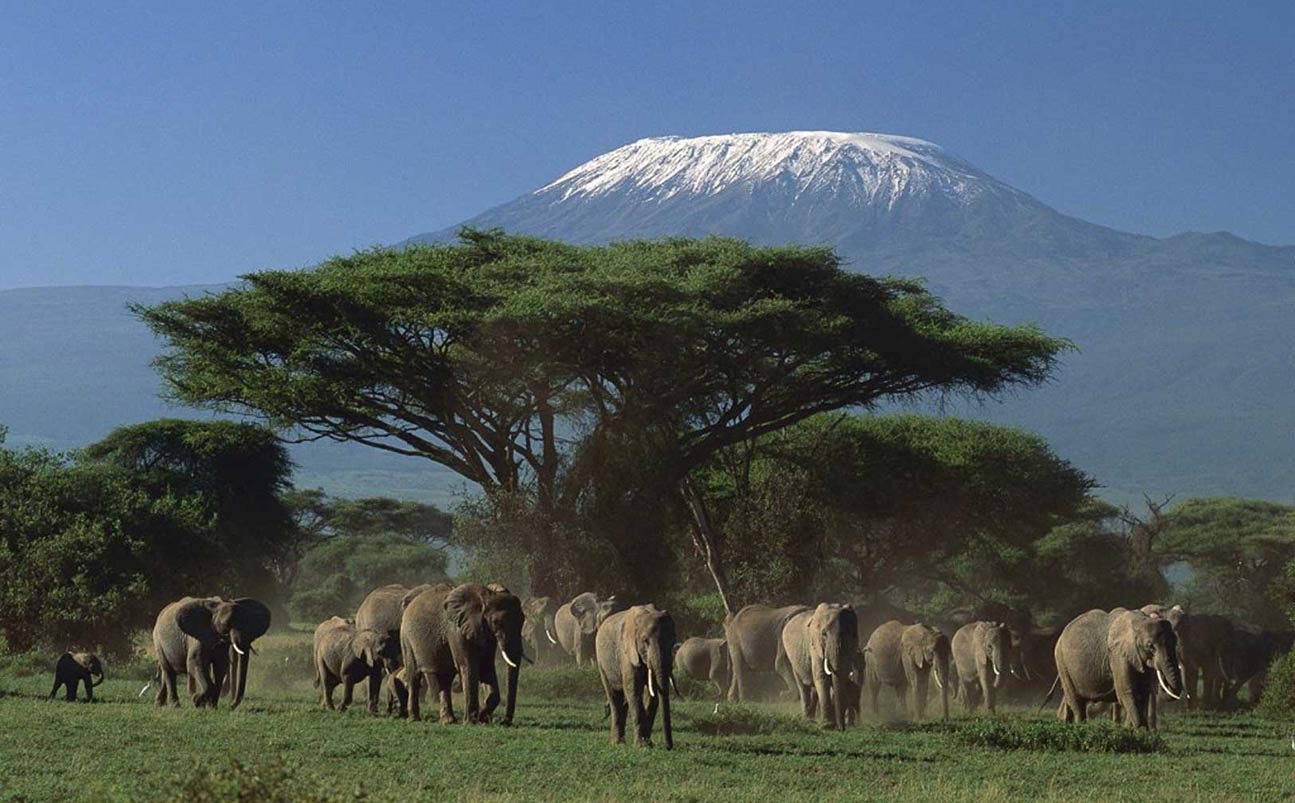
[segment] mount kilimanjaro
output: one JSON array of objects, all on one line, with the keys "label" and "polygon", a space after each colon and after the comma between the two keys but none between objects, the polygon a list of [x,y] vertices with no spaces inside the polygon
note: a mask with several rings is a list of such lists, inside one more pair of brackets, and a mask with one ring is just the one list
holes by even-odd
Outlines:
[{"label": "mount kilimanjaro", "polygon": [[[1230,494],[1294,500],[1295,343],[1284,335],[1295,310],[1295,247],[1270,247],[1221,233],[1156,238],[1095,225],[1059,212],[925,140],[882,134],[819,132],[644,138],[580,165],[545,186],[467,220],[466,225],[587,243],[648,237],[726,235],[762,243],[831,244],[853,271],[922,277],[956,312],[1005,322],[1034,321],[1077,344],[1051,384],[996,403],[947,405],[949,412],[1019,425],[1046,435],[1057,452],[1100,479],[1108,496],[1124,499],[1143,493]],[[75,436],[86,440],[106,434],[106,425],[146,419],[162,413],[147,363],[158,346],[122,311],[123,295],[150,301],[185,291],[62,288],[0,292],[0,422],[9,423],[13,441],[66,442],[69,424],[50,413],[76,418],[77,398],[96,427]],[[422,467],[378,456],[341,455],[334,446],[296,453],[308,481],[358,492],[408,491],[428,482]],[[126,340],[95,337],[86,317],[109,316]],[[114,390],[77,396],[90,364]],[[459,226],[412,237],[406,243],[452,240]],[[441,488],[457,484],[442,477],[430,481]],[[31,323],[34,308],[42,310],[40,325]]]}]

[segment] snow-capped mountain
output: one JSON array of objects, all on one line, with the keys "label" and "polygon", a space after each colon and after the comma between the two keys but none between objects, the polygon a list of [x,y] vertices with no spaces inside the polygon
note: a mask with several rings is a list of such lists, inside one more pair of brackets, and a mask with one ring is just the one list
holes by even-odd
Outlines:
[{"label": "snow-capped mountain", "polygon": [[688,138],[674,137],[645,138],[605,154],[576,168],[535,192],[535,196],[560,202],[621,194],[645,202],[664,202],[676,196],[715,196],[727,192],[754,194],[772,186],[789,194],[792,201],[807,195],[825,194],[849,205],[893,208],[905,198],[926,198],[939,194],[959,203],[969,203],[979,195],[1007,188],[927,140],[883,134],[815,131],[766,134],[749,133]]},{"label": "snow-capped mountain", "polygon": [[[464,222],[470,225],[587,243],[639,237],[729,235],[764,243],[830,244],[854,270],[921,277],[959,313],[1007,322],[1035,321],[1078,344],[1055,383],[995,407],[970,411],[1041,431],[1065,455],[1109,485],[1129,491],[1247,493],[1295,499],[1274,465],[1295,473],[1295,450],[1287,448],[1295,428],[1295,409],[1284,401],[1295,394],[1295,347],[1275,337],[1295,314],[1295,248],[1259,245],[1225,234],[1190,233],[1162,239],[1107,228],[1068,216],[992,177],[931,141],[887,134],[803,131],[641,139],[596,157],[533,191]],[[452,240],[456,227],[413,238],[415,242]]]}]

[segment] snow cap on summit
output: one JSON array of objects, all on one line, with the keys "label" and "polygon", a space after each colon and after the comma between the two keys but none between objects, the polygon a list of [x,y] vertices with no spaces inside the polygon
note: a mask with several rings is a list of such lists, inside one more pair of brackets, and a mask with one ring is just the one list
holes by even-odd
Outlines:
[{"label": "snow cap on summit", "polygon": [[883,134],[818,131],[797,131],[778,133],[743,133],[686,138],[674,136],[645,138],[602,155],[566,173],[533,194],[563,199],[619,193],[644,194],[660,201],[678,195],[715,195],[734,188],[751,187],[772,181],[790,183],[795,192],[826,191],[849,195],[868,204],[892,205],[900,196],[937,194],[967,198],[995,181],[933,143],[912,137]]}]

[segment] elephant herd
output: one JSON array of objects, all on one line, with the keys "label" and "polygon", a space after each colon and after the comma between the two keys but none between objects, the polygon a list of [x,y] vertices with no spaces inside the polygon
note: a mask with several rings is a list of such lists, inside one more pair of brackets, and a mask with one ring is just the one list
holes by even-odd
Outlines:
[{"label": "elephant herd", "polygon": [[[1028,613],[1012,612],[994,619],[969,611],[952,611],[933,626],[890,604],[749,605],[725,619],[722,638],[691,637],[678,644],[673,617],[654,604],[628,606],[587,591],[562,604],[549,597],[518,598],[500,584],[466,584],[385,585],[368,593],[352,619],[332,617],[315,628],[311,663],[322,707],[335,710],[334,693],[342,685],[341,711],[351,706],[355,685],[367,682],[367,710],[376,714],[385,687],[388,712],[417,721],[431,693],[436,695],[440,722],[458,722],[452,696],[460,691],[466,722],[510,724],[514,719],[521,663],[570,661],[596,667],[605,694],[614,742],[624,743],[628,726],[637,745],[649,745],[659,711],[665,748],[673,747],[670,702],[675,673],[709,683],[730,702],[750,701],[781,685],[791,692],[806,717],[840,730],[857,721],[864,698],[876,718],[883,689],[891,690],[901,713],[920,720],[934,694],[946,719],[952,697],[971,713],[982,705],[993,714],[1008,677],[1015,692],[1060,694],[1058,718],[1081,723],[1102,709],[1136,727],[1155,727],[1162,702],[1185,700],[1189,706],[1222,707],[1235,703],[1240,688],[1248,684],[1252,701],[1260,695],[1269,662],[1292,649],[1293,633],[1256,632],[1222,616],[1189,614],[1180,605],[1087,611],[1060,628],[1035,628]],[[179,704],[176,676],[185,673],[193,705],[213,708],[227,689],[232,709],[244,699],[253,642],[270,629],[270,608],[252,598],[187,597],[163,607],[153,628],[158,705]],[[64,686],[70,701],[82,682],[92,700],[93,677],[103,680],[103,667],[92,653],[67,653],[59,660],[52,697]]]}]

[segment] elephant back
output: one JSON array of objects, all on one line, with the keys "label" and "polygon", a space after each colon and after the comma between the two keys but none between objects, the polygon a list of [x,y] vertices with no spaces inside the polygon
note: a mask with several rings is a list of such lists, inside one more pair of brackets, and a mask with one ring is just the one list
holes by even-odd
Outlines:
[{"label": "elephant back", "polygon": [[811,610],[808,606],[799,605],[776,607],[758,604],[753,604],[744,607],[725,623],[725,632],[731,655],[735,660],[740,660],[743,666],[755,671],[774,672],[778,654],[782,651],[782,631],[788,620],[800,613]]},{"label": "elephant back", "polygon": [[864,649],[866,655],[865,668],[869,676],[882,683],[894,685],[902,682],[904,677],[903,670],[901,644],[907,625],[897,620],[891,620],[880,625],[870,634]]}]

